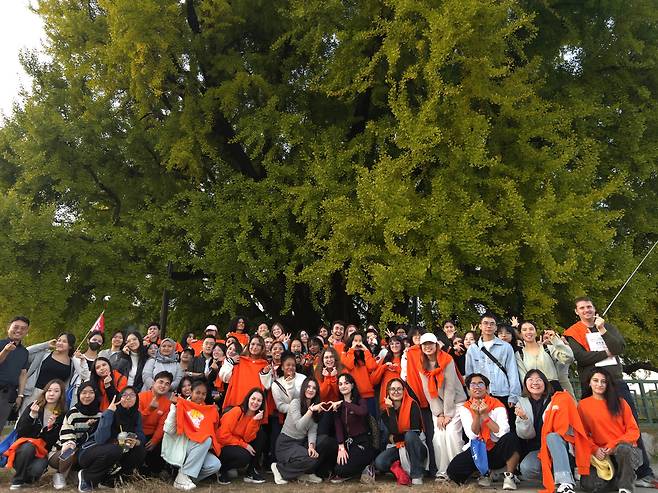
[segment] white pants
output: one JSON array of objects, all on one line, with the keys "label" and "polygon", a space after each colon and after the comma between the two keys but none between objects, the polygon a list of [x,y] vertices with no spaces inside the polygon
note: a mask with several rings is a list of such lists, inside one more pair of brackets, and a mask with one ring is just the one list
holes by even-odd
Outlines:
[{"label": "white pants", "polygon": [[454,457],[461,452],[463,447],[462,424],[458,410],[457,409],[454,416],[445,429],[440,429],[437,425],[437,417],[433,415],[434,433],[432,441],[437,469],[437,474],[442,473],[446,473],[448,466]]}]

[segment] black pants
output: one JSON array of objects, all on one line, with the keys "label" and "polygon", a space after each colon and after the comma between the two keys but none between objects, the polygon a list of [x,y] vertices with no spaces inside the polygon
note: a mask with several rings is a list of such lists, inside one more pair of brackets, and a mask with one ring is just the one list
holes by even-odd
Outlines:
[{"label": "black pants", "polygon": [[366,435],[362,435],[358,437],[355,437],[353,442],[348,448],[348,458],[347,463],[342,465],[336,464],[335,469],[335,474],[341,477],[347,478],[361,474],[364,468],[374,460],[376,453],[370,443],[370,438]]},{"label": "black pants", "polygon": [[131,474],[133,470],[144,462],[147,453],[141,444],[124,453],[119,445],[110,443],[101,445],[95,445],[83,451],[78,458],[78,463],[83,473],[83,479],[92,483],[93,486],[97,486],[108,474],[115,464],[121,464],[121,470],[120,475],[125,476]]},{"label": "black pants", "polygon": [[315,474],[323,478],[329,477],[336,464],[338,446],[335,438],[325,435],[318,435],[317,438],[316,449],[319,455],[318,461],[316,465]]},{"label": "black pants", "polygon": [[[642,463],[636,471],[637,478],[643,478],[649,475],[653,475],[653,472],[651,468],[650,461],[640,434],[637,444],[638,448],[641,450],[642,456]],[[617,380],[616,385],[618,393],[629,405],[635,419],[639,426],[637,409],[636,408],[634,399],[627,384],[622,380]]]},{"label": "black pants", "polygon": [[[149,451],[145,450],[146,454],[144,462],[138,466],[141,474],[148,476],[156,476],[167,467],[168,469],[168,465],[161,456],[161,452],[162,442],[159,442],[154,448]],[[147,441],[151,439],[151,436],[147,436]]]},{"label": "black pants", "polygon": [[255,449],[255,455],[252,456],[244,447],[232,445],[222,447],[219,459],[221,462],[221,472],[225,472],[231,469],[240,469],[247,467],[249,471],[257,469],[263,450],[266,440],[266,432],[262,426],[259,430],[255,439],[248,443]]},{"label": "black pants", "polygon": [[20,445],[16,451],[14,463],[14,468],[16,472],[12,480],[12,484],[20,484],[31,483],[39,479],[46,470],[48,466],[48,462],[47,458],[36,458],[36,447],[32,444],[27,442]]},{"label": "black pants", "polygon": [[[507,461],[511,458],[514,453],[519,451],[519,444],[517,436],[513,432],[509,432],[500,438],[494,447],[487,452],[489,470],[498,469],[504,467]],[[472,457],[470,447],[453,458],[448,467],[447,472],[450,479],[459,484],[464,483],[477,469]]]},{"label": "black pants", "polygon": [[430,476],[434,477],[437,472],[436,460],[435,457],[433,444],[434,424],[434,419],[431,410],[428,406],[427,408],[421,408],[421,413],[423,424],[423,428],[425,432],[425,441],[429,454],[429,470]]}]

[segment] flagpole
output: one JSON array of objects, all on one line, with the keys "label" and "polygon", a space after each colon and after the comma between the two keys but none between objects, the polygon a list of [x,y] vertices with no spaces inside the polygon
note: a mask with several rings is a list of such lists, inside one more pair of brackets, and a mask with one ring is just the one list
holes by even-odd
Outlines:
[{"label": "flagpole", "polygon": [[604,317],[610,308],[628,284],[638,270],[651,253],[658,243],[658,241],[656,241],[628,278],[619,291],[613,299],[606,308],[601,316]]},{"label": "flagpole", "polygon": [[90,334],[96,325],[96,321],[98,321],[104,314],[104,310],[103,310],[96,320],[92,326],[83,337],[80,343],[75,352],[78,352],[83,344],[88,334]]}]

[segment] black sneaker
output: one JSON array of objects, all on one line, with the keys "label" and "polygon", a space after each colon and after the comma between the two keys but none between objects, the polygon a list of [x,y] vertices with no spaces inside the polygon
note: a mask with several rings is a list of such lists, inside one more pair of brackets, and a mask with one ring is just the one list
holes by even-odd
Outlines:
[{"label": "black sneaker", "polygon": [[248,471],[244,477],[243,479],[245,483],[257,484],[261,484],[266,482],[265,478],[256,470],[254,469],[255,470]]},{"label": "black sneaker", "polygon": [[218,473],[217,478],[217,483],[221,485],[227,485],[231,483],[231,481],[226,471]]}]

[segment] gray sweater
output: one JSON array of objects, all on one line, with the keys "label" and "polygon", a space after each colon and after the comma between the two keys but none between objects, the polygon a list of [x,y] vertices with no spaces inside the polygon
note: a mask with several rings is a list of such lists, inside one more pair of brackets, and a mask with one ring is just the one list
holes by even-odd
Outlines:
[{"label": "gray sweater", "polygon": [[283,433],[289,437],[298,440],[308,438],[308,443],[316,444],[317,430],[317,423],[313,420],[312,415],[305,414],[302,418],[300,408],[300,400],[297,398],[292,400],[288,408],[285,420],[281,433]]}]

